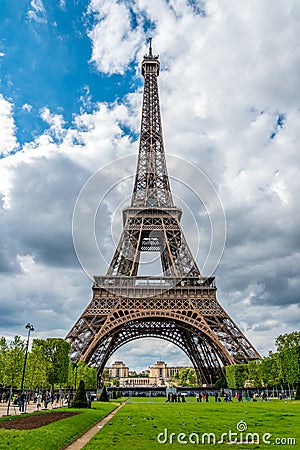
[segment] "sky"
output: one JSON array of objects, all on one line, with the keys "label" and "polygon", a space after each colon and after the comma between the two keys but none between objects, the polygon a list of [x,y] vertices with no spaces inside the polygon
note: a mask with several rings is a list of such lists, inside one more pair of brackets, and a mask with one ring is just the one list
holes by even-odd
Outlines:
[{"label": "sky", "polygon": [[[65,337],[92,298],[92,275],[105,274],[122,228],[122,208],[130,203],[137,158],[143,83],[140,64],[147,49],[147,38],[153,37],[153,52],[160,55],[159,87],[164,139],[170,178],[175,203],[183,209],[182,227],[200,269],[204,268],[211,243],[216,236],[226,231],[225,251],[219,241],[219,263],[212,270],[216,279],[218,300],[260,353],[266,357],[278,335],[299,329],[300,254],[299,171],[300,109],[300,4],[298,0],[151,0],[90,0],[2,0],[0,7],[0,244],[0,334],[11,340],[15,334],[26,338],[25,323],[34,324],[36,338]],[[190,365],[183,351],[163,340],[143,339],[134,341],[120,348],[112,358],[124,361],[129,368],[142,370],[161,359],[172,365]],[[212,186],[226,216],[226,229],[213,219],[213,205],[206,203],[203,194],[204,179]],[[77,206],[88,209],[95,227],[87,228]]]}]

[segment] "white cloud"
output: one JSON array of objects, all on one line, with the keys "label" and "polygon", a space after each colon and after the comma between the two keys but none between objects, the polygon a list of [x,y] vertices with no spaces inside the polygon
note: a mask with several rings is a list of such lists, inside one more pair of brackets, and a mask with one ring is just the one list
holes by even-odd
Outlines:
[{"label": "white cloud", "polygon": [[22,105],[22,109],[25,111],[30,113],[32,110],[32,105],[28,104],[29,103],[25,103]]},{"label": "white cloud", "polygon": [[13,114],[13,105],[0,94],[0,154],[7,155],[13,150],[17,148],[17,143],[15,134],[16,130]]},{"label": "white cloud", "polygon": [[42,0],[31,0],[30,7],[31,9],[28,10],[27,15],[28,19],[33,20],[40,23],[47,22],[46,13],[46,11]]},{"label": "white cloud", "polygon": [[[146,51],[145,24],[152,21],[153,53],[160,53],[161,69],[159,84],[166,152],[188,159],[198,165],[214,183],[221,196],[227,217],[228,235],[224,256],[216,273],[219,301],[260,351],[264,353],[271,349],[276,336],[299,327],[299,240],[300,218],[298,205],[299,191],[299,100],[298,77],[300,66],[298,19],[300,15],[300,3],[292,0],[283,3],[275,0],[270,8],[267,2],[256,0],[250,2],[210,0],[205,3],[206,15],[199,14],[184,0],[168,2],[163,0],[130,2],[93,0],[89,7],[96,15],[97,22],[89,34],[92,44],[92,60],[100,71],[108,74],[124,72],[132,61],[140,61]],[[49,128],[43,134],[24,146],[22,151],[1,160],[2,174],[1,182],[6,208],[2,217],[6,247],[0,255],[0,261],[4,276],[4,304],[14,309],[19,307],[19,296],[26,297],[21,306],[29,314],[30,303],[35,308],[40,284],[51,286],[47,299],[43,297],[40,310],[49,312],[52,321],[40,325],[44,333],[59,329],[63,336],[90,301],[90,284],[78,267],[70,240],[72,210],[81,187],[93,171],[118,157],[137,152],[138,146],[121,129],[126,126],[138,132],[141,101],[141,93],[139,88],[119,103],[92,105],[86,89],[89,112],[83,110],[75,117],[71,127],[67,128],[62,115],[53,114],[47,107],[41,110],[41,116]],[[16,147],[12,105],[1,96],[0,110],[4,118],[0,123],[0,149],[7,152]],[[152,346],[143,340],[119,349],[117,356],[128,364],[144,367],[155,361],[142,356]],[[112,205],[117,203],[118,197],[116,191],[106,205],[107,213],[98,224],[105,243],[109,242],[110,220],[113,215]],[[160,345],[162,359],[176,363],[176,356],[166,342]],[[205,247],[208,241],[200,210],[200,243]],[[184,231],[190,242],[194,239],[191,224],[184,222]],[[14,277],[18,277],[18,291],[7,288]],[[196,213],[199,205],[191,198],[189,205]],[[107,257],[113,256],[112,244],[107,244]],[[66,313],[63,317],[59,315],[63,303]],[[9,308],[4,320],[12,316]],[[66,273],[65,286],[60,279]],[[35,320],[42,321],[42,311]],[[21,322],[14,322],[16,332]]]},{"label": "white cloud", "polygon": [[129,8],[122,2],[112,2],[109,0],[93,0],[90,4],[90,11],[96,15],[98,21],[94,28],[90,31],[89,36],[92,41],[93,50],[91,59],[96,65],[99,70],[105,73],[123,73],[129,62],[134,59],[135,54],[144,38],[140,25],[133,29],[131,27],[131,13]]}]

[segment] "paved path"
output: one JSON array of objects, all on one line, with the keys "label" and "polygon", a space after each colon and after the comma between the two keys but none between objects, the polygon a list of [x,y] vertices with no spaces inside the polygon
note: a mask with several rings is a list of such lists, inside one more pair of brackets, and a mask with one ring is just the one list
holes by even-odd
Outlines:
[{"label": "paved path", "polygon": [[[9,409],[9,415],[17,415],[21,414],[20,409],[19,411],[19,406],[14,406],[11,402]],[[30,403],[26,405],[26,412],[29,413],[36,412],[37,410],[36,403],[34,402],[30,402]],[[7,403],[0,403],[0,417],[2,416],[6,416],[7,414],[7,407],[8,409]],[[59,403],[53,403],[53,408],[51,404],[48,405],[48,409],[47,410],[55,410],[58,406],[59,408]],[[43,407],[41,410],[46,411]]]},{"label": "paved path", "polygon": [[64,447],[65,450],[79,450],[83,448],[85,444],[87,444],[100,430],[121,408],[125,403],[122,403],[115,409],[100,421],[97,423],[81,436],[67,447]]}]

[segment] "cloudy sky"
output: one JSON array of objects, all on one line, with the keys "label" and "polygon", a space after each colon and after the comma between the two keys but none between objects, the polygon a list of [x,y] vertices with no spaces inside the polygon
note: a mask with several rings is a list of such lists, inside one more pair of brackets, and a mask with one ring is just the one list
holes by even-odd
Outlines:
[{"label": "cloudy sky", "polygon": [[[105,274],[121,229],[121,210],[129,202],[136,165],[143,82],[139,65],[147,49],[147,37],[153,36],[153,50],[160,55],[161,69],[159,84],[165,145],[175,202],[184,209],[182,226],[201,270],[211,241],[210,214],[190,187],[195,181],[193,170],[183,170],[178,157],[200,169],[216,189],[226,215],[227,235],[224,253],[215,272],[219,301],[263,356],[273,349],[275,338],[280,334],[299,329],[300,254],[299,173],[300,110],[300,4],[298,0],[151,0],[86,0],[2,0],[0,8],[0,190],[1,197],[0,296],[0,334],[10,339],[17,334],[25,337],[25,325],[29,320],[35,327],[34,337],[65,336],[91,299],[92,274]],[[171,364],[189,364],[185,355],[167,342],[148,339],[133,342],[120,349],[112,359],[121,359],[132,368],[143,369],[160,358]],[[76,215],[75,228],[77,258],[72,239],[72,216],[78,198],[95,212],[95,239]],[[79,195],[84,185],[97,170],[96,183],[89,182],[86,197]]]}]

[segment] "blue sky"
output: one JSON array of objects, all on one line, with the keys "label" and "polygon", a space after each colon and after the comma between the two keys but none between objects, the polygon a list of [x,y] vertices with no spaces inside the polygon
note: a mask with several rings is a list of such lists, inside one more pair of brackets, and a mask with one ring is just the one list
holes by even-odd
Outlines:
[{"label": "blue sky", "polygon": [[[112,74],[108,77],[100,73],[90,61],[91,57],[91,42],[87,33],[93,26],[94,14],[87,11],[87,3],[80,1],[69,1],[65,3],[57,1],[43,1],[43,3],[18,0],[4,0],[1,5],[0,26],[0,51],[3,55],[1,59],[1,91],[4,96],[12,101],[14,105],[14,113],[17,130],[17,137],[20,144],[31,140],[43,131],[45,124],[39,116],[39,110],[47,105],[53,113],[63,114],[67,126],[71,124],[73,115],[79,113],[81,108],[89,110],[91,104],[100,101],[112,102],[122,97],[131,89],[133,74],[132,68],[128,67],[126,75]],[[24,109],[24,105],[30,105],[31,111]]]},{"label": "blue sky", "polygon": [[[159,87],[165,146],[171,183],[175,200],[183,209],[183,229],[200,268],[204,265],[212,238],[210,224],[213,211],[205,210],[191,190],[198,176],[183,161],[194,164],[203,174],[196,188],[201,192],[204,175],[209,179],[219,196],[226,215],[227,235],[225,250],[215,272],[219,301],[262,355],[274,348],[274,340],[280,334],[299,329],[300,251],[299,178],[300,102],[299,79],[300,4],[298,0],[227,0],[152,0],[90,0],[85,2],[73,0],[2,0],[0,8],[0,222],[1,235],[0,256],[0,334],[10,339],[17,334],[25,336],[24,323],[33,322],[36,337],[65,336],[90,301],[92,281],[79,264],[72,241],[73,211],[82,188],[93,174],[99,173],[86,201],[96,218],[96,229],[87,235],[82,219],[77,222],[82,240],[80,259],[88,264],[88,274],[105,274],[122,227],[122,208],[130,201],[136,165],[142,96],[141,60],[147,51],[147,37],[153,36],[153,51],[160,55]],[[143,369],[160,358],[171,364],[188,364],[185,354],[166,342],[153,345],[152,340],[133,341],[117,351],[115,359],[123,360],[129,367]],[[99,250],[106,257],[103,263]],[[98,242],[93,242],[94,231]]]}]

